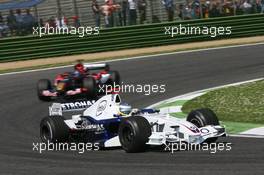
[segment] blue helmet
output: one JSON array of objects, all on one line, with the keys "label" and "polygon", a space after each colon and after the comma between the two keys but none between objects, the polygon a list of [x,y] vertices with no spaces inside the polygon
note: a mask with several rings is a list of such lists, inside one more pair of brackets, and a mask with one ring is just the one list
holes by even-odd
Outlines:
[{"label": "blue helmet", "polygon": [[126,115],[130,114],[132,110],[132,106],[126,103],[120,103],[119,108],[120,111],[122,115]]}]

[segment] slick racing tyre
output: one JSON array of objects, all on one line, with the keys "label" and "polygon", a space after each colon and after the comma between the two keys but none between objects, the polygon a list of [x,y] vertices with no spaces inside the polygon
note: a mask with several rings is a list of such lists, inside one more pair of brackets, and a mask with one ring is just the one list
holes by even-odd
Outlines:
[{"label": "slick racing tyre", "polygon": [[61,142],[67,142],[69,139],[69,130],[68,126],[64,123],[64,118],[61,116],[51,116],[43,118],[40,124],[40,134],[41,140],[45,143],[49,142],[48,141],[52,143]]},{"label": "slick racing tyre", "polygon": [[43,101],[49,101],[52,99],[49,97],[43,96],[43,91],[47,90],[51,90],[51,82],[47,79],[42,79],[38,81],[37,86],[37,90],[38,98]]},{"label": "slick racing tyre", "polygon": [[87,91],[86,94],[88,98],[95,98],[97,95],[96,83],[93,77],[87,77],[83,79],[83,89],[84,87]]},{"label": "slick racing tyre", "polygon": [[[202,108],[204,109],[199,109],[191,111],[187,117],[187,121],[188,121],[192,123],[198,127],[203,127],[207,125],[219,125],[219,121],[216,115],[212,110],[207,108]],[[215,138],[209,138],[204,142],[210,143],[215,142],[217,139],[217,137],[213,137]]]},{"label": "slick racing tyre", "polygon": [[121,122],[119,128],[119,132],[118,132],[121,145],[124,150],[129,153],[141,152],[145,151],[146,147],[146,143],[147,143],[149,139],[148,139],[151,134],[151,127],[149,123],[144,117],[138,116],[131,116],[133,117],[126,118]]},{"label": "slick racing tyre", "polygon": [[110,76],[110,83],[108,84],[112,85],[116,84],[114,85],[120,85],[120,75],[118,71],[111,71],[109,72]]}]

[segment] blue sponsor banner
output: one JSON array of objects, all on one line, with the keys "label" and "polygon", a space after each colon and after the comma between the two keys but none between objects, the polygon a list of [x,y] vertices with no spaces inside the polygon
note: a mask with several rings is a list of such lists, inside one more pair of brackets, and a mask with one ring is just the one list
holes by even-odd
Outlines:
[{"label": "blue sponsor banner", "polygon": [[0,2],[0,10],[10,9],[14,9],[27,8],[37,5],[43,2],[45,0],[5,0]]}]

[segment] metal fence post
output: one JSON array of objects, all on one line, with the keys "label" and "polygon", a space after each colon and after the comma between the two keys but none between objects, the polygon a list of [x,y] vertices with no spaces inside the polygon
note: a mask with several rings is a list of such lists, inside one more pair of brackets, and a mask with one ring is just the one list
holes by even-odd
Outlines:
[{"label": "metal fence post", "polygon": [[78,8],[77,5],[77,1],[76,0],[72,0],[74,13],[75,16],[79,16]]},{"label": "metal fence post", "polygon": [[151,12],[151,20],[153,24],[154,22],[154,18],[153,20],[154,11],[153,2],[154,1],[150,0],[150,4]]},{"label": "metal fence post", "polygon": [[62,20],[61,22],[62,18],[62,15],[61,4],[60,0],[57,0],[57,17],[59,20],[59,24],[61,28],[62,24]]},{"label": "metal fence post", "polygon": [[36,4],[34,7],[34,14],[36,21],[38,25],[38,27],[40,27],[40,23],[38,10]]},{"label": "metal fence post", "polygon": [[202,2],[203,1],[199,0],[200,10],[200,17],[202,20],[203,17],[203,13]]},{"label": "metal fence post", "polygon": [[236,16],[236,7],[237,9],[236,5],[236,2],[237,1],[233,0],[233,4],[234,16]]}]

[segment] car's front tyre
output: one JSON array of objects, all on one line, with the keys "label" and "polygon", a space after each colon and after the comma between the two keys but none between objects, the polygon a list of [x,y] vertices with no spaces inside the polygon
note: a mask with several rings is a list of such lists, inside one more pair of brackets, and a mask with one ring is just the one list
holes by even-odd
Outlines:
[{"label": "car's front tyre", "polygon": [[95,98],[97,95],[96,83],[93,77],[87,77],[83,79],[82,86],[85,90],[86,88],[86,96],[89,98]]},{"label": "car's front tyre", "polygon": [[120,81],[121,81],[120,75],[118,71],[111,71],[109,72],[110,76],[110,83],[112,86],[116,85],[120,85]]},{"label": "car's front tyre", "polygon": [[46,79],[42,79],[38,81],[37,86],[37,92],[38,98],[42,101],[50,101],[51,99],[52,98],[43,95],[43,91],[47,90],[51,90],[52,87],[51,84],[50,80]]},{"label": "car's front tyre", "polygon": [[[188,121],[195,125],[199,128],[203,127],[207,125],[219,125],[219,121],[217,116],[211,109],[207,108],[201,108],[203,109],[199,109],[191,111],[187,117],[187,121]],[[214,138],[209,138],[204,141],[207,143],[212,143],[216,141],[217,139],[217,137],[212,137]]]},{"label": "car's front tyre", "polygon": [[67,142],[69,139],[69,127],[65,124],[64,119],[62,116],[49,116],[44,118],[43,118],[40,124],[40,136],[41,140],[45,143],[49,142],[53,143],[60,142]]},{"label": "car's front tyre", "polygon": [[146,147],[146,143],[147,143],[151,134],[151,127],[148,121],[144,117],[138,116],[133,116],[123,119],[124,120],[120,123],[118,135],[119,133],[119,139],[122,147],[126,152],[130,153],[141,152],[145,151]]}]

